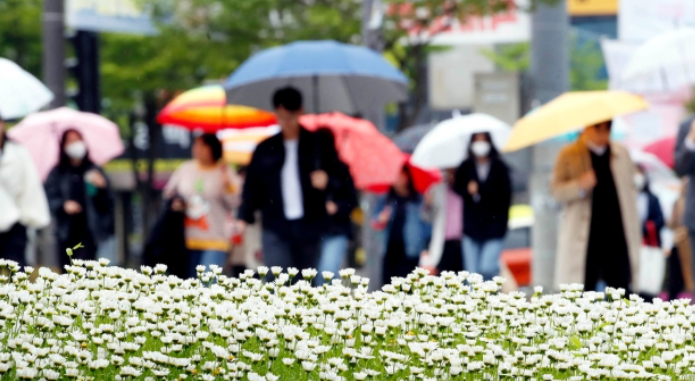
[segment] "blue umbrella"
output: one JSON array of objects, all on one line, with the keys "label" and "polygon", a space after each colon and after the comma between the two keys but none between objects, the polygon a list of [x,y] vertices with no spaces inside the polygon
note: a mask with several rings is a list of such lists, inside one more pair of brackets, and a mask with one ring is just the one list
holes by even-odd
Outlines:
[{"label": "blue umbrella", "polygon": [[300,41],[283,46],[267,49],[253,56],[241,65],[230,77],[225,85],[228,103],[245,105],[272,111],[271,96],[276,89],[287,86],[297,87],[303,94],[305,99],[305,111],[312,113],[339,111],[348,114],[363,113],[391,102],[403,101],[407,98],[408,80],[401,72],[376,53],[364,47],[344,44],[333,41]]}]

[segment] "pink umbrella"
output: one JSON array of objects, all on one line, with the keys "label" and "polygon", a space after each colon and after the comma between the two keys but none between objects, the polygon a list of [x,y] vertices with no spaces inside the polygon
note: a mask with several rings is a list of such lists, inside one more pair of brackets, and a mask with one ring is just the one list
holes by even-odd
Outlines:
[{"label": "pink umbrella", "polygon": [[366,189],[383,184],[392,184],[397,178],[407,159],[395,144],[387,137],[379,132],[375,126],[367,120],[353,118],[337,112],[317,115],[305,115],[300,118],[301,125],[312,131],[321,128],[329,128],[335,136],[336,148],[340,158],[349,168],[357,189]]},{"label": "pink umbrella", "polygon": [[89,157],[96,165],[102,165],[124,152],[124,148],[117,125],[100,115],[77,111],[64,107],[50,111],[33,114],[27,117],[20,123],[7,132],[10,138],[26,147],[29,151],[42,179],[45,180],[53,167],[59,162],[59,141],[66,130],[73,129],[81,132],[89,151]]},{"label": "pink umbrella", "polygon": [[674,155],[676,143],[676,136],[663,138],[652,143],[644,147],[643,151],[654,155],[660,159],[664,163],[671,168],[675,168],[675,159]]}]

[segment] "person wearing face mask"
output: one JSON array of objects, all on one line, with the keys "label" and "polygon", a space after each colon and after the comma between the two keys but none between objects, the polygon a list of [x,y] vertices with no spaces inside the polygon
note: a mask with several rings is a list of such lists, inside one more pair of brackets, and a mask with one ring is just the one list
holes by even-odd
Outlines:
[{"label": "person wearing face mask", "polygon": [[4,132],[4,123],[0,115],[0,259],[12,260],[23,266],[27,265],[25,255],[27,244],[26,228],[42,228],[48,225],[50,221],[50,215],[46,198],[38,173],[27,150],[19,144],[8,139]]},{"label": "person wearing face mask", "polygon": [[85,247],[74,252],[73,259],[94,260],[100,243],[114,235],[113,197],[105,172],[90,160],[88,149],[80,132],[74,128],[64,131],[60,141],[60,155],[58,164],[51,171],[45,183],[45,188],[51,212],[56,222],[56,241],[58,245],[59,262],[62,269],[71,262],[65,250],[80,244]]},{"label": "person wearing face mask", "polygon": [[630,290],[630,286],[636,284],[639,271],[640,250],[642,239],[640,218],[637,212],[637,194],[635,180],[635,166],[626,148],[610,140],[612,121],[607,121],[586,128],[576,143],[570,144],[560,152],[554,170],[551,186],[553,197],[564,205],[559,235],[555,277],[555,288],[564,283],[583,283],[586,291],[594,291],[602,280],[609,287]]},{"label": "person wearing face mask", "polygon": [[454,191],[463,197],[463,238],[462,243],[465,269],[470,272],[478,273],[488,281],[500,273],[499,258],[504,246],[504,238],[507,232],[509,211],[511,204],[511,182],[509,169],[492,143],[489,133],[475,133],[471,137],[467,159],[460,165],[455,175]]}]

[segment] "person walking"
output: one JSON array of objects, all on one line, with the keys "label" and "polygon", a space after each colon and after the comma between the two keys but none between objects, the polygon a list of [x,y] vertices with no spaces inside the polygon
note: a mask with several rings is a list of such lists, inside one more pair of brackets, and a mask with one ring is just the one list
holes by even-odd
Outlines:
[{"label": "person walking", "polygon": [[104,171],[90,160],[88,149],[81,134],[77,130],[69,129],[64,132],[60,141],[60,151],[58,164],[52,169],[45,183],[45,189],[52,215],[56,222],[55,233],[58,246],[59,263],[62,269],[70,263],[70,259],[64,251],[81,243],[82,248],[73,252],[72,259],[92,260],[96,259],[99,243],[109,238],[114,234],[113,195]]},{"label": "person walking", "polygon": [[456,169],[454,189],[463,199],[463,250],[465,270],[482,275],[486,280],[490,280],[500,272],[499,258],[504,247],[504,240],[508,227],[509,210],[511,205],[511,183],[509,169],[492,142],[490,133],[478,133],[472,135],[470,140],[468,158]]},{"label": "person walking", "polygon": [[433,268],[439,273],[446,271],[458,272],[464,270],[464,258],[462,246],[463,230],[463,198],[452,189],[455,183],[455,169],[446,169],[445,174],[445,181],[432,188],[425,198],[425,217],[432,225],[432,235],[427,253],[421,260],[421,264],[427,268]]},{"label": "person walking", "polygon": [[[353,237],[353,228],[351,218],[352,211],[358,206],[357,193],[348,166],[341,162],[336,163],[337,177],[329,183],[326,205],[326,209],[328,217],[326,227],[322,238],[320,259],[318,269],[319,274],[325,271],[337,274],[345,262],[350,241]],[[319,129],[317,133],[324,136],[325,144],[334,144],[334,134],[329,129]],[[322,284],[324,279],[321,275],[317,279],[317,284]]]},{"label": "person walking", "polygon": [[300,125],[299,118],[303,112],[302,95],[296,88],[286,87],[276,91],[271,100],[282,132],[258,144],[249,164],[243,190],[241,206],[238,215],[239,220],[237,231],[243,233],[247,225],[256,222],[256,211],[261,211],[263,256],[266,266],[294,267],[299,269],[316,268],[319,260],[321,239],[325,229],[327,215],[326,206],[329,182],[338,181],[337,156],[334,144],[325,141],[322,135],[307,130]]},{"label": "person walking", "polygon": [[221,162],[223,147],[215,134],[206,133],[195,138],[192,149],[193,159],[182,164],[174,173],[164,189],[164,198],[172,200],[172,210],[185,212],[184,226],[186,247],[189,251],[188,266],[188,277],[196,277],[198,264],[208,267],[214,265],[224,268],[230,243],[225,223],[239,203],[239,186],[235,174],[226,164]]},{"label": "person walking", "polygon": [[629,291],[631,284],[635,286],[639,272],[640,247],[642,239],[640,219],[637,212],[637,192],[635,186],[635,167],[626,148],[610,140],[612,122],[608,121],[585,128],[577,142],[567,146],[560,152],[554,170],[551,186],[551,191],[555,199],[565,204],[560,227],[555,279],[555,286],[564,283],[583,283],[587,291],[595,291],[600,280],[608,286]]},{"label": "person walking", "polygon": [[383,196],[377,201],[372,220],[372,226],[375,230],[383,232],[382,243],[383,252],[382,279],[382,284],[388,284],[393,277],[405,277],[417,267],[427,243],[431,229],[430,225],[423,219],[423,198],[415,189],[411,172],[405,165],[397,180],[392,186],[387,194]]},{"label": "person walking", "polygon": [[8,139],[4,132],[4,122],[0,114],[0,259],[11,260],[17,262],[19,266],[27,266],[25,255],[27,244],[26,228],[35,228],[39,229],[47,226],[50,222],[50,214],[46,197],[40,178],[28,151],[20,145]]},{"label": "person walking", "polygon": [[[646,171],[644,167],[638,164],[636,170],[634,177],[635,186],[638,192],[637,199],[637,210],[642,229],[642,239],[643,245],[649,247],[662,254],[662,241],[661,236],[662,230],[665,226],[665,220],[659,199],[652,193]],[[643,290],[634,290],[640,292],[640,295],[647,301],[659,296]],[[661,259],[661,254],[657,257]]]},{"label": "person walking", "polygon": [[[687,228],[691,247],[691,252],[695,253],[695,181],[692,180],[695,176],[695,114],[694,114],[681,123],[676,141],[675,158],[675,171],[679,177],[685,177],[689,178],[685,198],[685,208],[683,214],[683,225]],[[695,278],[695,260],[691,262],[691,275]]]}]

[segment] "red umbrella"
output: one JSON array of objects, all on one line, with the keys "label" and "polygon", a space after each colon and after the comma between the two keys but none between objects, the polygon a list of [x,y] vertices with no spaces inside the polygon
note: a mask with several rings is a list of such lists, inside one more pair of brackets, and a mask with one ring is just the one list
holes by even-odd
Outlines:
[{"label": "red umbrella", "polygon": [[305,128],[314,131],[320,128],[329,128],[335,136],[336,148],[340,158],[349,167],[356,187],[364,190],[382,184],[392,184],[397,178],[407,158],[390,139],[379,132],[375,126],[367,120],[353,118],[340,113],[329,113],[316,115],[305,115],[300,118],[300,122]]},{"label": "red umbrella", "polygon": [[[406,160],[405,164],[408,168],[411,174],[413,180],[413,184],[415,188],[419,193],[423,194],[433,185],[439,183],[442,179],[442,173],[438,170],[424,169],[420,167],[413,165],[410,159],[411,155],[407,154],[403,154]],[[387,193],[392,184],[393,183],[383,183],[368,188],[369,191],[376,193]]]},{"label": "red umbrella", "polygon": [[673,169],[675,166],[675,157],[674,157],[676,142],[676,137],[667,137],[656,141],[644,147],[643,151],[653,154],[669,167]]}]

